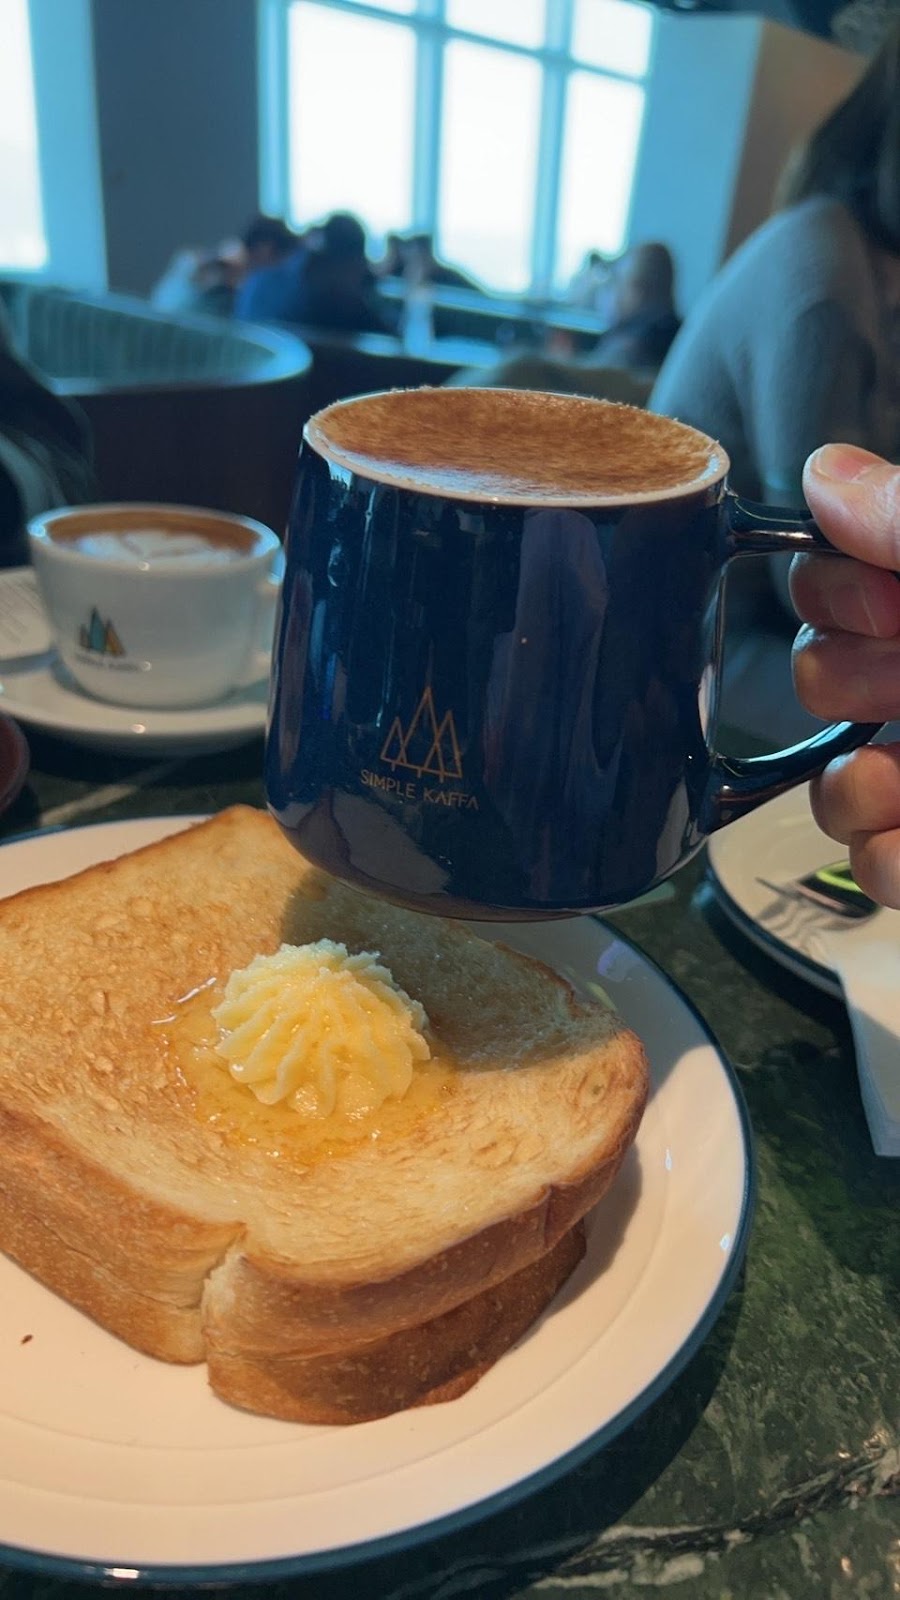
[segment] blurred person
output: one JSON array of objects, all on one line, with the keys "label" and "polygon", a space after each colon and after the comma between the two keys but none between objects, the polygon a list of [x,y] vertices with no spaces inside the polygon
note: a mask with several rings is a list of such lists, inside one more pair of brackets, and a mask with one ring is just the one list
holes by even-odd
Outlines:
[{"label": "blurred person", "polygon": [[49,508],[96,499],[89,432],[81,413],[53,392],[14,350],[6,317],[0,302],[0,567],[28,563],[26,524],[30,518]]},{"label": "blurred person", "polygon": [[609,282],[613,261],[596,249],[587,252],[579,268],[572,278],[565,293],[565,301],[572,307],[589,311],[597,311],[602,303],[602,296]]},{"label": "blurred person", "polygon": [[240,255],[228,254],[224,248],[220,253],[208,253],[193,249],[178,251],[150,293],[150,302],[158,310],[175,314],[187,312],[230,317],[233,312],[236,290],[242,274]]},{"label": "blurred person", "polygon": [[490,367],[465,369],[450,380],[451,385],[524,388],[576,394],[636,405],[646,405],[654,377],[681,323],[674,309],[674,264],[667,246],[651,241],[630,248],[611,268],[609,298],[610,325],[584,356],[574,355],[569,330],[547,327],[541,349],[514,351]]},{"label": "blurred person", "polygon": [[234,315],[240,319],[263,321],[293,321],[297,294],[297,284],[306,256],[313,242],[308,235],[293,233],[281,219],[258,215],[246,228],[241,239],[243,254],[241,278],[236,290],[233,307]]},{"label": "blurred person", "polygon": [[670,249],[661,242],[651,241],[632,246],[610,266],[598,305],[608,319],[608,325],[588,357],[590,365],[639,372],[656,372],[662,364],[681,325],[675,305],[675,268]]},{"label": "blurred person", "polygon": [[235,313],[239,292],[245,280],[274,267],[303,246],[301,237],[293,233],[281,219],[260,215],[252,219],[239,238],[222,241],[215,249],[189,248],[176,253],[150,294],[151,303],[159,310],[177,313],[184,312],[229,316]]},{"label": "blurred person", "polygon": [[[856,446],[844,443],[821,447],[807,462],[802,484],[809,507],[829,541],[851,559],[838,559],[826,553],[795,557],[791,570],[791,591],[797,613],[805,624],[795,640],[793,666],[796,693],[810,712],[826,720],[900,721],[900,538],[900,467]],[[864,892],[882,904],[900,908],[900,743],[868,745],[832,762],[810,788],[813,813],[821,829],[848,848],[854,877]]]},{"label": "blurred person", "polygon": [[383,255],[374,263],[373,270],[377,278],[402,278],[405,270],[405,257],[406,241],[401,233],[391,232],[385,235]]},{"label": "blurred person", "polygon": [[248,274],[273,266],[303,249],[306,243],[306,236],[290,229],[283,219],[258,213],[245,228],[239,241],[242,252],[242,265],[244,273]]},{"label": "blurred person", "polygon": [[249,275],[238,294],[235,314],[257,320],[304,325],[313,328],[347,332],[386,331],[386,325],[376,303],[375,276],[367,256],[365,228],[352,213],[335,212],[303,238],[289,256]]},{"label": "blurred person", "polygon": [[328,217],[321,229],[319,247],[306,253],[301,270],[295,320],[313,327],[348,332],[387,332],[385,319],[377,304],[375,293],[375,275],[368,259],[366,231],[358,218],[349,213],[337,212]]},{"label": "blurred person", "polygon": [[651,394],[650,407],[692,424],[721,441],[732,461],[732,486],[747,496],[796,507],[803,504],[802,470],[806,458],[823,441],[839,438],[893,457],[900,451],[900,22],[893,26],[854,89],[820,125],[785,173],[779,199],[783,207],[749,238],[719,272],[677,336]]},{"label": "blurred person", "polygon": [[434,287],[465,289],[483,292],[482,287],[478,282],[460,269],[440,260],[435,254],[433,236],[429,233],[422,232],[407,236],[403,248],[404,279],[411,288]]}]

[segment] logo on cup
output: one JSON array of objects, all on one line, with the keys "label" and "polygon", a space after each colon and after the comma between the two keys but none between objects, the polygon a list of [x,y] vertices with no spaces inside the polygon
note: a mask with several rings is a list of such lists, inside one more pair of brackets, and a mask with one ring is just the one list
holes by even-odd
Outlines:
[{"label": "logo on cup", "polygon": [[394,718],[380,753],[380,759],[391,767],[394,772],[399,768],[414,771],[420,779],[427,774],[443,782],[447,779],[462,779],[463,775],[459,745],[452,711],[448,710],[439,723],[431,687],[427,686],[424,691],[405,731],[399,717]]},{"label": "logo on cup", "polygon": [[95,606],[91,611],[89,622],[80,626],[78,641],[81,649],[92,654],[107,657],[123,657],[126,653],[113,622],[109,619],[103,620]]}]

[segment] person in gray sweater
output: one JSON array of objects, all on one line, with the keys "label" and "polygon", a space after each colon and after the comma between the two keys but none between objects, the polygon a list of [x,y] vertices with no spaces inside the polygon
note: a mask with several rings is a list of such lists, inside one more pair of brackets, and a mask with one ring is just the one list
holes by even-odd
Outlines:
[{"label": "person in gray sweater", "polygon": [[649,409],[682,419],[718,439],[732,458],[731,484],[739,493],[785,506],[803,505],[802,466],[813,450],[828,440],[841,439],[893,458],[900,454],[900,23],[894,26],[853,91],[818,128],[784,177],[780,198],[784,205],[727,262],[684,322],[650,394]]}]

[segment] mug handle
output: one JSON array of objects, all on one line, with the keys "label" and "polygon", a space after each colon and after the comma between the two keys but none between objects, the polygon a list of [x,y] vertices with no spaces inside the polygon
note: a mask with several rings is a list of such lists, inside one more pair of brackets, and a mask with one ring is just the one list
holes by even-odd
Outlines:
[{"label": "mug handle", "polygon": [[[714,756],[706,802],[706,831],[711,832],[817,775],[832,759],[864,745],[884,726],[884,722],[866,723],[844,722],[830,725],[795,746],[758,757]],[[799,516],[796,511],[761,505],[742,499],[731,491],[726,491],[726,559],[745,554],[824,552],[840,558],[844,554],[831,545],[810,516]]]}]

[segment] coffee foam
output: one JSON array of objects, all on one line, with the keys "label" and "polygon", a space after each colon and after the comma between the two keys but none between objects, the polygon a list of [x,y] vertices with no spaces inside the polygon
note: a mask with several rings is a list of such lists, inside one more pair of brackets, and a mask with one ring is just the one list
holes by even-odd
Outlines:
[{"label": "coffee foam", "polygon": [[153,565],[160,562],[196,565],[218,564],[238,559],[242,552],[227,545],[215,543],[199,534],[171,533],[161,529],[144,528],[121,531],[102,531],[81,534],[67,541],[75,549],[98,560],[124,561],[139,566]]},{"label": "coffee foam", "polygon": [[714,441],[677,421],[629,406],[588,398],[520,390],[423,389],[391,391],[334,404],[310,419],[304,433],[311,447],[359,475],[395,485],[458,498],[532,504],[595,504],[624,499],[659,498],[686,487],[710,485],[724,475],[728,459]]},{"label": "coffee foam", "polygon": [[174,563],[191,569],[260,554],[275,538],[270,530],[246,517],[199,508],[146,503],[102,503],[95,505],[57,508],[33,520],[32,531],[72,554],[145,567]]}]

